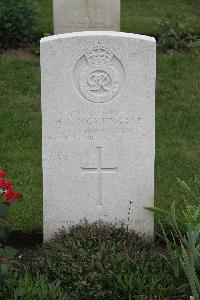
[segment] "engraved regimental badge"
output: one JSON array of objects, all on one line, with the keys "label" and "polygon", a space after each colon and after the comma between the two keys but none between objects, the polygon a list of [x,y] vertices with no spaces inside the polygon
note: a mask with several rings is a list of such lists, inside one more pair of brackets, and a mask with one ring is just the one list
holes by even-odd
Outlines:
[{"label": "engraved regimental badge", "polygon": [[122,65],[118,58],[110,51],[104,47],[97,43],[97,46],[87,52],[84,56],[80,58],[76,65],[74,69],[74,74],[75,84],[77,88],[83,97],[87,100],[96,103],[103,103],[107,102],[113,98],[117,95],[123,83],[124,79],[124,70]]}]

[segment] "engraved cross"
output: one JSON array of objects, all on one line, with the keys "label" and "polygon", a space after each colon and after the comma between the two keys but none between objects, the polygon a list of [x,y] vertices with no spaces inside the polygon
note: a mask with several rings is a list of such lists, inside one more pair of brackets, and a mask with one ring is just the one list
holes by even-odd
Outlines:
[{"label": "engraved cross", "polygon": [[102,168],[102,147],[96,147],[97,151],[97,168],[91,168],[81,167],[82,172],[85,173],[92,173],[97,174],[97,191],[98,203],[97,207],[101,207],[103,206],[102,197],[102,174],[106,173],[110,174],[112,173],[116,173],[117,169],[117,167],[111,168]]}]

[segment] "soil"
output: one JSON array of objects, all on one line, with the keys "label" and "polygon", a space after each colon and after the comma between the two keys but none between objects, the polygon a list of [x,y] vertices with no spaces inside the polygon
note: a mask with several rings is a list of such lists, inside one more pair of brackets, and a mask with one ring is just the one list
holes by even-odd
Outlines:
[{"label": "soil", "polygon": [[23,249],[27,249],[35,247],[37,245],[41,245],[43,240],[43,235],[41,231],[33,231],[29,232],[17,231],[14,231],[10,232],[9,238],[6,243],[7,246],[10,246],[18,250]]},{"label": "soil", "polygon": [[6,51],[1,53],[0,55],[0,59],[4,59],[3,60],[12,58],[22,60],[27,60],[36,59],[37,57],[37,56],[33,54],[30,50],[26,49],[10,49]]}]

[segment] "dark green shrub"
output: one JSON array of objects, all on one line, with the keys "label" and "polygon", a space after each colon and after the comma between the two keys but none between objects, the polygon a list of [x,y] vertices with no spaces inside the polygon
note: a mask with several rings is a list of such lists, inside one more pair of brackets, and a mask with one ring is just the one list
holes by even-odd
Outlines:
[{"label": "dark green shrub", "polygon": [[31,272],[41,272],[51,280],[59,279],[63,287],[73,299],[122,299],[135,299],[134,297],[141,295],[150,299],[155,295],[170,295],[176,292],[179,282],[175,281],[173,276],[162,257],[157,251],[153,241],[139,236],[133,232],[128,232],[123,228],[118,229],[113,226],[101,223],[89,225],[87,223],[72,228],[68,233],[63,231],[41,247],[37,252],[32,254],[33,260],[29,266]]},{"label": "dark green shrub", "polygon": [[175,15],[168,15],[164,12],[163,16],[158,21],[158,49],[162,51],[166,51],[169,49],[179,50],[193,48],[199,48],[200,46],[200,32],[199,34],[191,32],[190,31],[190,30],[185,27],[184,23],[184,19],[182,16],[174,14]]},{"label": "dark green shrub", "polygon": [[38,15],[39,8],[37,3],[31,0],[0,0],[0,49],[14,48],[25,45],[30,42],[33,38],[35,31],[36,19]]}]

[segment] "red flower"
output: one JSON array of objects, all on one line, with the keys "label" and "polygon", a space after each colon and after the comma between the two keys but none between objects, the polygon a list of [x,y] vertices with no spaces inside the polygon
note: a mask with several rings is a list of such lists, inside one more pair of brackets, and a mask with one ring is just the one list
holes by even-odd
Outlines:
[{"label": "red flower", "polygon": [[1,170],[0,171],[0,178],[4,177],[5,175],[5,171]]},{"label": "red flower", "polygon": [[7,180],[2,180],[4,179],[0,178],[0,187],[6,189],[11,187],[12,185],[12,183]]},{"label": "red flower", "polygon": [[22,198],[22,195],[18,193],[13,193],[13,189],[10,187],[3,195],[3,197],[10,201],[12,201]]}]

